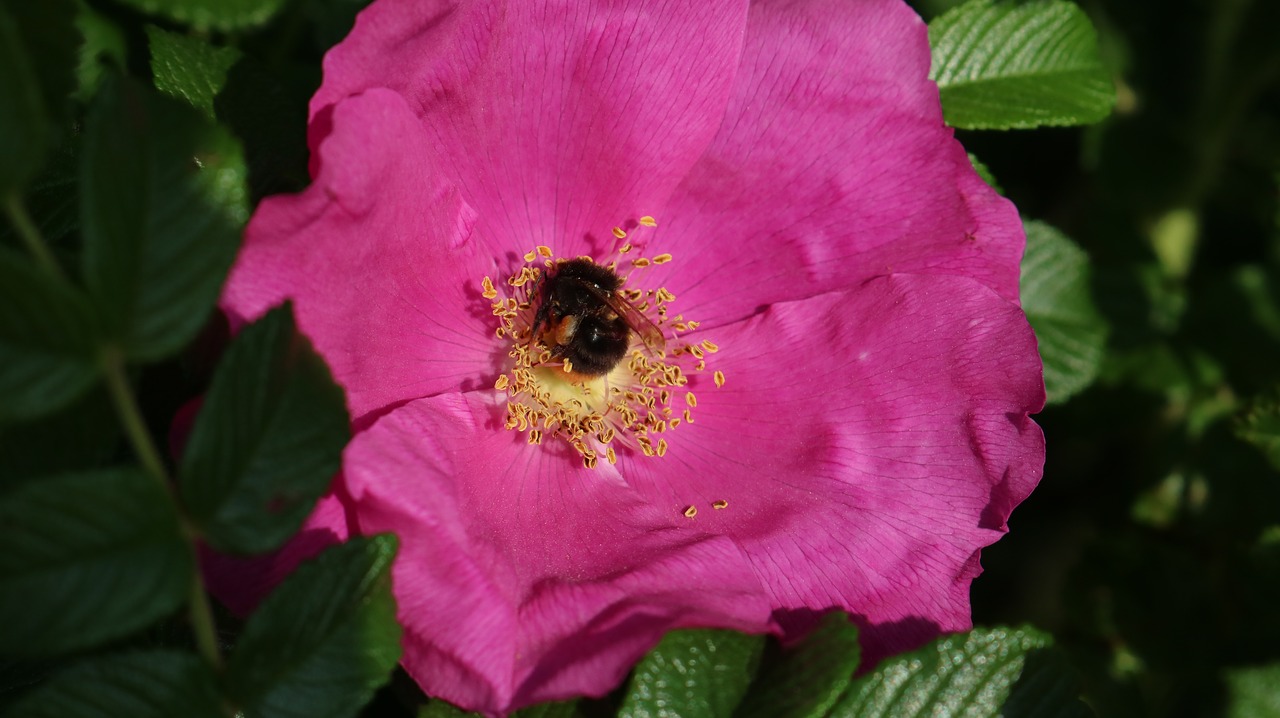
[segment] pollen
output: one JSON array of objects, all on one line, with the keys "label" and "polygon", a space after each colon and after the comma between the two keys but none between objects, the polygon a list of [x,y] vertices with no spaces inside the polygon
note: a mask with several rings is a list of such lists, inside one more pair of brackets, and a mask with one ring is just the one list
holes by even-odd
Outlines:
[{"label": "pollen", "polygon": [[[665,287],[645,285],[643,268],[673,261],[671,254],[645,255],[650,238],[644,235],[658,223],[648,216],[631,225],[635,243],[621,227],[611,229],[620,246],[600,257],[559,256],[550,246],[537,245],[498,282],[486,275],[479,284],[496,326],[492,336],[505,347],[506,359],[492,386],[505,403],[505,429],[525,434],[530,448],[563,442],[574,449],[587,469],[596,469],[602,457],[610,463],[663,457],[680,441],[691,440],[697,399],[689,390],[691,376],[708,369],[703,356],[718,349],[710,340],[677,339],[675,335],[696,330],[697,323],[670,309],[677,297]],[[617,274],[622,286],[601,301],[609,312],[617,302],[631,307],[623,318],[630,330],[627,351],[613,368],[593,369],[572,341],[571,323],[548,321],[545,311],[540,315],[544,284],[563,262],[586,259]],[[723,385],[723,373],[713,375],[717,386]],[[685,512],[691,519],[697,509],[691,505]]]}]

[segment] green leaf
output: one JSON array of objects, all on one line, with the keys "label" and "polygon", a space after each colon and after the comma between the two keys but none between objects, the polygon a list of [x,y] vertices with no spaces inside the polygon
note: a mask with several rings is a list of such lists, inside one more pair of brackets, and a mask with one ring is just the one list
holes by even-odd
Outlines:
[{"label": "green leaf", "polygon": [[213,672],[195,655],[174,651],[151,651],[135,653],[103,656],[74,666],[54,676],[26,697],[7,714],[6,718],[172,718],[223,718]]},{"label": "green leaf", "polygon": [[38,171],[51,140],[50,124],[35,69],[34,59],[29,56],[21,40],[22,32],[7,8],[7,2],[0,5],[0,67],[5,68],[0,74],[0,197],[19,190]]},{"label": "green leaf", "polygon": [[1088,256],[1077,245],[1056,229],[1042,222],[1030,221],[1025,223],[1027,245],[1021,268],[1021,300],[1029,321],[1036,333],[1043,362],[1048,403],[1059,403],[1090,385],[1097,376],[1108,332],[1107,325],[1095,308],[1090,292]]},{"label": "green leaf", "polygon": [[429,698],[427,703],[419,709],[416,718],[481,718],[480,714],[466,711],[443,700],[436,698]]},{"label": "green leaf", "polygon": [[1079,678],[1062,651],[1055,647],[1033,650],[1027,654],[1024,666],[1000,712],[1001,718],[1092,718],[1095,714],[1080,698],[1081,691]]},{"label": "green leaf", "polygon": [[675,631],[669,634],[636,666],[622,706],[618,714],[622,718],[653,718],[670,715],[675,708],[683,718],[712,718],[732,715],[745,693],[756,671],[765,641],[763,636],[747,635],[731,631],[698,629]]},{"label": "green leaf", "polygon": [[930,76],[938,85],[946,122],[953,127],[968,129],[1001,129],[1094,123],[1106,117],[1115,101],[1114,86],[1098,52],[1096,34],[1087,16],[1075,4],[1062,0],[1037,0],[1025,3],[995,3],[990,0],[973,0],[933,20],[928,26],[933,58]]},{"label": "green leaf", "polygon": [[0,425],[0,492],[16,487],[19,483],[37,477],[91,470],[108,464],[118,445],[120,434],[116,415],[104,389],[98,389],[87,394],[58,412],[35,421]]},{"label": "green leaf", "polygon": [[286,4],[287,0],[120,0],[125,4],[148,13],[159,15],[193,26],[197,29],[235,30],[257,26],[267,22]]},{"label": "green leaf", "polygon": [[516,712],[514,718],[576,718],[580,715],[579,710],[579,703],[575,701],[536,704]]},{"label": "green leaf", "polygon": [[818,628],[800,643],[771,660],[767,657],[759,675],[734,715],[738,718],[796,718],[826,715],[852,681],[860,660],[857,628],[844,613],[837,612],[826,616]]},{"label": "green leaf", "polygon": [[349,423],[343,391],[333,380],[326,365],[306,339],[296,331],[290,304],[274,309],[239,334],[219,365],[186,447],[181,463],[180,484],[184,504],[208,541],[222,552],[251,553],[271,551],[297,531],[340,467],[341,453],[349,437]]},{"label": "green leaf", "polygon": [[1032,652],[1048,648],[1052,642],[1050,636],[1029,628],[974,629],[969,633],[946,636],[920,649],[885,660],[874,670],[855,681],[830,715],[851,718],[930,716],[997,716]]},{"label": "green leaf", "polygon": [[1268,665],[1254,668],[1238,668],[1227,671],[1226,676],[1229,697],[1227,718],[1273,718],[1280,714],[1280,663],[1273,663]]},{"label": "green leaf", "polygon": [[235,47],[217,48],[202,39],[169,32],[154,26],[146,27],[151,53],[151,67],[156,88],[165,94],[185,101],[211,120],[215,119],[214,100],[225,85],[228,72],[242,55]]},{"label": "green leaf", "polygon": [[0,653],[11,655],[44,655],[84,648],[134,632],[173,612],[184,600],[193,579],[193,554],[182,534],[172,503],[159,483],[135,469],[118,469],[93,473],[60,476],[26,483],[0,497],[0,587],[0,615],[11,617],[0,636]]},{"label": "green leaf", "polygon": [[77,6],[76,0],[41,0],[37,3],[26,0],[0,0],[0,5],[5,6],[19,29],[21,43],[25,46],[44,106],[53,120],[59,125],[70,116],[71,105],[70,100],[75,87],[75,66],[82,37],[75,25]]},{"label": "green leaf", "polygon": [[0,420],[27,419],[49,413],[71,402],[92,384],[98,373],[94,349],[96,335],[90,307],[85,297],[22,258],[0,248]]},{"label": "green leaf", "polygon": [[968,157],[975,170],[982,179],[993,189],[998,193],[1002,195],[1005,193],[988,167],[976,156],[972,153],[968,153]]},{"label": "green leaf", "polygon": [[1254,399],[1238,420],[1235,427],[1237,436],[1262,450],[1273,466],[1280,470],[1280,388]]},{"label": "green leaf", "polygon": [[356,538],[328,549],[317,558],[303,564],[280,585],[251,616],[227,666],[226,683],[228,694],[247,718],[337,718],[354,715],[388,679],[401,654],[401,630],[395,618],[396,606],[391,592],[390,569],[396,550],[396,537],[386,534],[367,538]]},{"label": "green leaf", "polygon": [[76,87],[74,98],[86,104],[93,98],[107,73],[107,66],[118,69],[126,67],[128,51],[124,36],[120,29],[103,15],[90,8],[86,2],[80,1],[76,17],[76,25],[84,40],[79,52],[78,64],[76,70]]},{"label": "green leaf", "polygon": [[206,321],[235,254],[241,223],[246,214],[243,161],[237,142],[224,131],[203,121],[194,111],[122,78],[111,78],[100,91],[88,117],[83,158],[81,188],[85,277],[112,336],[132,360],[159,360],[187,343]]}]

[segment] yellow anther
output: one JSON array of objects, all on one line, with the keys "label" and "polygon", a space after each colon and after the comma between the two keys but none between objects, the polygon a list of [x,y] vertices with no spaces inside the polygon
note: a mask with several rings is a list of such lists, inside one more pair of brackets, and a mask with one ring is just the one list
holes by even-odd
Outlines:
[{"label": "yellow anther", "polygon": [[721,499],[716,501],[712,503],[713,508],[717,510],[727,508],[729,501]]},{"label": "yellow anther", "polygon": [[685,395],[685,400],[689,407],[697,407],[697,401],[696,397],[693,392],[687,392]]},{"label": "yellow anther", "polygon": [[657,255],[653,259],[654,264],[664,264],[671,261],[673,258],[671,254],[667,253]]},{"label": "yellow anther", "polygon": [[725,376],[723,372],[719,370],[714,372],[713,377],[714,382],[717,387],[722,387],[725,382]]},{"label": "yellow anther", "polygon": [[652,262],[647,258],[640,257],[631,261],[632,266],[637,268],[641,268],[649,266]]},{"label": "yellow anther", "polygon": [[623,229],[619,227],[612,228],[612,233],[616,238],[621,239],[625,238],[627,235]]},{"label": "yellow anther", "polygon": [[508,387],[509,383],[509,377],[506,375],[502,375],[498,377],[495,383],[495,389],[500,390],[498,391],[504,390]]},{"label": "yellow anther", "polygon": [[491,278],[487,276],[485,276],[482,281],[482,296],[487,299],[492,300],[498,296],[496,289]]},{"label": "yellow anther", "polygon": [[537,253],[541,256],[545,258],[551,258],[553,255],[552,251],[549,246],[543,245],[538,245],[536,248]]},{"label": "yellow anther", "polygon": [[696,517],[697,513],[697,508],[693,505],[689,505],[683,510],[683,515],[688,518],[692,518]]},{"label": "yellow anther", "polygon": [[638,220],[641,225],[648,227],[656,227],[657,223],[655,219],[651,216],[643,216]]},{"label": "yellow anther", "polygon": [[701,342],[701,346],[708,352],[713,353],[718,352],[719,348],[716,344],[709,340],[705,340]]}]

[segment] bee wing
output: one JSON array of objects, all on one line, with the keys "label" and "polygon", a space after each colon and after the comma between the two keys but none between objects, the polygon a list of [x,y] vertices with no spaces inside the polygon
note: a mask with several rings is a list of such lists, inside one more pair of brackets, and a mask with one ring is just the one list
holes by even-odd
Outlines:
[{"label": "bee wing", "polygon": [[613,310],[628,325],[630,329],[638,334],[647,347],[653,352],[660,353],[665,350],[665,338],[660,328],[642,312],[629,301],[619,294],[600,291],[592,288],[593,292]]}]

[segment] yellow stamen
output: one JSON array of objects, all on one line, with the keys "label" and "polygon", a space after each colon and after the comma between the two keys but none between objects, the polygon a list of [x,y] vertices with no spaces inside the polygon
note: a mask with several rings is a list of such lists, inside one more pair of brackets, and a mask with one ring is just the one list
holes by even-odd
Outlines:
[{"label": "yellow stamen", "polygon": [[683,510],[683,515],[688,518],[692,518],[696,517],[697,513],[697,508],[693,505],[689,505]]},{"label": "yellow stamen", "polygon": [[713,508],[717,510],[727,508],[729,501],[721,499],[716,501],[712,504]]},{"label": "yellow stamen", "polygon": [[715,384],[718,388],[723,386],[725,382],[725,376],[723,372],[718,370],[713,373],[713,379]]}]

